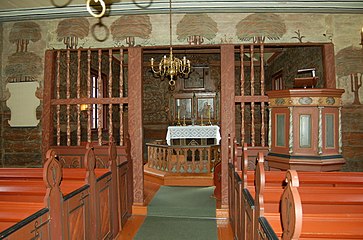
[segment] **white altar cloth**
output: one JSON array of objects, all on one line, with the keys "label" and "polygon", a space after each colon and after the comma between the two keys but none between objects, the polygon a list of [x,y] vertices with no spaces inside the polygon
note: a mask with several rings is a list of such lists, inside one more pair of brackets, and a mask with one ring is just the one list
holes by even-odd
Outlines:
[{"label": "white altar cloth", "polygon": [[166,140],[168,145],[171,145],[171,140],[174,139],[185,139],[187,138],[192,139],[199,138],[197,139],[208,138],[213,138],[216,140],[216,144],[219,144],[221,138],[220,134],[220,130],[219,126],[214,125],[208,126],[191,125],[189,126],[169,126],[167,131]]}]

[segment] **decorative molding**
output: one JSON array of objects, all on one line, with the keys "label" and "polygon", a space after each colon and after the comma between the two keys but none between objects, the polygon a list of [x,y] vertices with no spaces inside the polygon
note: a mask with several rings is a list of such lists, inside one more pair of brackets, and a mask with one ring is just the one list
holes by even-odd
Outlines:
[{"label": "decorative molding", "polygon": [[318,120],[318,153],[319,155],[323,154],[323,137],[322,133],[323,131],[322,127],[323,129],[322,123],[323,125],[323,120],[322,111],[324,107],[318,107],[318,113],[319,111]]},{"label": "decorative molding", "polygon": [[339,107],[338,125],[338,142],[339,149],[338,151],[340,155],[342,152],[342,144],[343,146],[342,141],[342,107]]},{"label": "decorative molding", "polygon": [[269,114],[269,118],[268,122],[269,126],[268,131],[268,150],[271,151],[272,145],[272,108],[270,107],[268,107]]},{"label": "decorative molding", "polygon": [[332,106],[330,107],[336,106],[340,106],[341,104],[341,97],[328,97],[323,96],[319,97],[300,97],[280,98],[270,98],[270,102],[269,105],[272,106],[278,107],[299,106]]},{"label": "decorative molding", "polygon": [[294,139],[293,139],[294,137],[293,132],[294,134],[293,129],[293,108],[295,107],[289,107],[289,154],[293,154]]},{"label": "decorative molding", "polygon": [[[310,0],[276,1],[251,1],[241,0],[220,1],[206,0],[202,1],[186,0],[174,0],[172,7],[174,13],[199,13],[203,12],[214,13],[305,13],[336,13],[363,14],[363,6],[361,0],[343,1],[314,1]],[[91,17],[86,8],[86,4],[74,4],[63,7],[62,8],[50,5],[46,6],[40,4],[38,8],[27,8],[21,0],[11,1],[11,6],[17,6],[12,9],[7,9],[3,5],[0,14],[0,22],[15,21],[35,19],[50,19],[74,17]],[[169,3],[166,1],[137,1],[133,0],[128,2],[121,2],[113,3],[107,7],[110,16],[115,16],[127,14],[166,14],[169,10]]]}]

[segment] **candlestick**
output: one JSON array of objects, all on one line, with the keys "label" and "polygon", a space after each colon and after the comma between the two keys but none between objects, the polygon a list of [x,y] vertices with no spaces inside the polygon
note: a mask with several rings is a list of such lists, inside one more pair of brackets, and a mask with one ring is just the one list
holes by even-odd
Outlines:
[{"label": "candlestick", "polygon": [[203,123],[203,114],[201,114],[201,126],[205,125]]},{"label": "candlestick", "polygon": [[185,114],[183,117],[183,126],[186,126],[185,118]]},{"label": "candlestick", "polygon": [[209,104],[208,107],[208,124],[211,125],[212,125],[211,120],[211,108]]},{"label": "candlestick", "polygon": [[363,49],[363,28],[362,26],[361,33],[361,41],[360,46],[361,44]]},{"label": "candlestick", "polygon": [[177,125],[181,126],[179,125],[181,125],[180,120],[180,110],[178,107],[177,114]]}]

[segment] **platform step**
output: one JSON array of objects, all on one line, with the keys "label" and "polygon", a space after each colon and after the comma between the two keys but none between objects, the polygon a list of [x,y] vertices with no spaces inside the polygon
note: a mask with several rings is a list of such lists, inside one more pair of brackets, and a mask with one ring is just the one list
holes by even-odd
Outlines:
[{"label": "platform step", "polygon": [[213,175],[212,173],[187,173],[183,174],[177,173],[168,173],[144,166],[144,177],[145,181],[148,181],[167,186],[214,186]]}]

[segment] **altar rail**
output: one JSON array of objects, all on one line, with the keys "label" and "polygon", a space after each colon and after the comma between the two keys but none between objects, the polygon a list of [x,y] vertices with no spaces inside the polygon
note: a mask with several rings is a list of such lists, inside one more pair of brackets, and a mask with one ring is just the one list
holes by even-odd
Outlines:
[{"label": "altar rail", "polygon": [[148,167],[167,172],[178,173],[211,173],[214,171],[214,167],[220,160],[220,145],[193,146],[183,145],[172,146],[152,143],[147,143],[148,151]]}]

